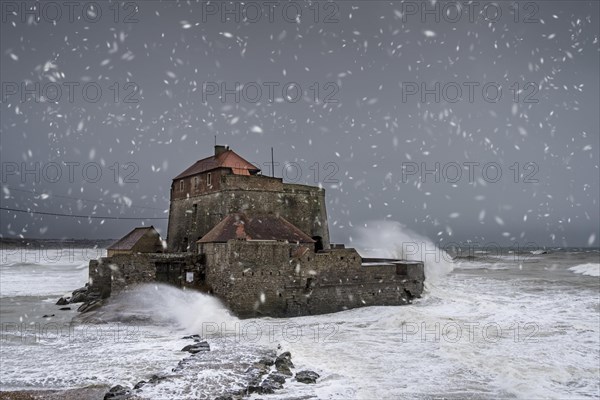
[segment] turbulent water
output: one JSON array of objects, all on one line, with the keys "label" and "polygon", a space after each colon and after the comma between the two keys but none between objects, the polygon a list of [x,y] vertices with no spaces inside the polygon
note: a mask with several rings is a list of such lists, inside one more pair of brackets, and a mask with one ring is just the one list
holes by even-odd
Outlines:
[{"label": "turbulent water", "polygon": [[[596,250],[550,249],[547,254],[516,253],[482,254],[451,260],[447,253],[426,254],[428,284],[425,296],[409,306],[360,308],[334,314],[287,319],[260,319],[238,320],[218,301],[203,294],[152,284],[112,299],[107,308],[79,317],[75,310],[61,311],[54,304],[58,297],[86,283],[88,259],[102,255],[95,249],[70,249],[66,254],[36,257],[22,249],[3,249],[0,270],[0,321],[2,325],[0,379],[1,390],[72,388],[96,385],[133,384],[154,374],[170,374],[169,380],[144,388],[140,395],[145,398],[210,398],[243,384],[245,368],[252,362],[279,349],[291,351],[296,370],[312,369],[322,376],[314,386],[288,380],[281,392],[260,398],[302,397],[358,399],[471,398],[598,398],[600,394],[600,253]],[[181,337],[193,333],[200,333],[211,343],[211,351],[195,358],[199,361],[173,373],[172,369],[188,355],[179,350],[191,342]],[[372,243],[364,243],[365,250],[382,256],[397,255],[419,258],[410,247],[374,249],[373,243],[383,242],[376,237]],[[405,242],[398,232],[389,229],[383,235],[396,237],[396,243]]]}]

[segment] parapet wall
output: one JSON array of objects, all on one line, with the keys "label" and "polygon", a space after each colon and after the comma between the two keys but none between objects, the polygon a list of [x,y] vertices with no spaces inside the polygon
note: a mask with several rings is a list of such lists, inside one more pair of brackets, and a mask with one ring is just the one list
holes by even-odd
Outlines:
[{"label": "parapet wall", "polygon": [[[98,260],[91,260],[89,264],[89,281],[92,291],[101,293],[103,298],[129,289],[140,284],[157,282],[168,283],[180,286],[199,287],[204,278],[203,269],[200,265],[198,256],[186,254],[142,253],[134,254],[118,254],[111,257],[105,257]],[[185,276],[186,272],[194,272],[194,280],[186,283]]]},{"label": "parapet wall", "polygon": [[412,298],[419,297],[423,289],[424,274],[422,263],[408,263],[398,270],[399,260],[394,264],[363,266],[360,255],[353,249],[337,249],[319,253],[308,251],[299,245],[273,241],[230,241],[226,243],[210,243],[203,246],[206,257],[206,282],[211,291],[223,300],[238,316],[245,317],[265,315],[280,317],[329,313],[369,305],[400,305],[409,303]]}]

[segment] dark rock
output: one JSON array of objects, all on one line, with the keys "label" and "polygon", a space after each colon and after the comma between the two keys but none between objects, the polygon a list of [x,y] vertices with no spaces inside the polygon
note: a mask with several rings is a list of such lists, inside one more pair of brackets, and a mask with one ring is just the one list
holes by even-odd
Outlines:
[{"label": "dark rock", "polygon": [[186,366],[192,362],[191,356],[180,361],[179,362],[176,367],[175,366],[172,370],[172,372],[178,372],[186,368]]},{"label": "dark rock", "polygon": [[202,342],[197,342],[193,344],[185,346],[181,351],[186,351],[191,353],[194,354],[201,352],[210,351],[210,347],[208,343],[209,342],[204,341]]},{"label": "dark rock", "polygon": [[282,374],[277,372],[272,372],[267,378],[267,380],[269,380],[282,384],[286,382],[286,376]]},{"label": "dark rock", "polygon": [[228,395],[222,395],[217,397],[213,400],[234,400],[233,397],[234,396]]},{"label": "dark rock", "polygon": [[192,339],[197,342],[198,342],[202,339],[200,335],[196,334],[194,334],[192,335],[185,336],[181,339]]},{"label": "dark rock", "polygon": [[73,295],[81,293],[84,293],[88,291],[89,289],[89,284],[87,283],[86,282],[85,286],[77,289],[72,292]]},{"label": "dark rock", "polygon": [[273,393],[274,390],[282,389],[283,387],[282,383],[267,378],[261,385],[262,388],[263,386],[263,390],[267,390],[269,394],[270,393]]},{"label": "dark rock", "polygon": [[293,374],[289,367],[285,365],[280,365],[282,366],[277,367],[277,371],[281,374],[289,376],[293,376]]},{"label": "dark rock", "polygon": [[62,297],[56,302],[56,306],[57,305],[61,306],[69,304],[70,297],[64,298],[66,297]]},{"label": "dark rock", "polygon": [[166,376],[158,375],[155,374],[151,376],[148,382],[149,383],[156,383],[167,379],[167,377]]},{"label": "dark rock", "polygon": [[82,303],[87,301],[88,299],[88,297],[86,293],[77,293],[72,296],[70,300],[70,303]]},{"label": "dark rock", "polygon": [[275,361],[274,360],[270,358],[264,357],[259,360],[258,363],[263,364],[269,366],[270,366],[274,365]]},{"label": "dark rock", "polygon": [[60,310],[71,310],[71,307],[62,307],[60,308],[58,309]]},{"label": "dark rock", "polygon": [[249,386],[248,385],[248,389],[247,393],[250,394],[256,393],[259,394],[273,394],[274,392],[274,388],[270,385],[265,382],[261,383],[263,384],[257,385],[253,384]]},{"label": "dark rock", "polygon": [[84,303],[91,302],[98,299],[102,298],[101,292],[91,291],[89,286],[87,283],[86,286],[78,289],[72,292],[72,296],[69,300],[69,303],[79,303],[83,302]]},{"label": "dark rock", "polygon": [[100,299],[97,299],[90,302],[87,302],[81,305],[77,310],[79,312],[83,313],[91,311],[97,309],[103,305],[104,301]]},{"label": "dark rock", "polygon": [[316,383],[316,381],[320,376],[320,375],[313,371],[305,370],[306,371],[301,371],[297,373],[295,377],[297,381],[303,383],[308,384],[312,384]]},{"label": "dark rock", "polygon": [[48,318],[56,316],[54,315],[56,314],[52,314],[50,315],[43,315],[43,318]]},{"label": "dark rock", "polygon": [[291,360],[291,355],[289,352],[285,352],[280,355],[279,355],[275,361],[275,365],[278,372],[285,375],[291,376],[293,375],[290,369],[295,367],[294,366]]},{"label": "dark rock", "polygon": [[263,364],[260,362],[256,362],[248,368],[245,372],[256,378],[257,378],[268,373],[269,369],[268,365]]},{"label": "dark rock", "polygon": [[295,367],[291,361],[291,353],[289,352],[284,352],[277,357],[275,361],[275,365],[278,366],[276,365],[286,364],[291,368]]},{"label": "dark rock", "polygon": [[123,400],[128,398],[131,397],[131,390],[120,385],[117,385],[113,387],[105,394],[104,399],[105,400]]},{"label": "dark rock", "polygon": [[143,380],[136,383],[136,385],[132,388],[135,390],[142,388],[147,382]]}]

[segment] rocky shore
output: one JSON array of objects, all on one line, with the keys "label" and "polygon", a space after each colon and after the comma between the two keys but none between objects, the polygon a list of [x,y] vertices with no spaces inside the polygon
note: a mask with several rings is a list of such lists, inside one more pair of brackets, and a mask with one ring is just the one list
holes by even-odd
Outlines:
[{"label": "rocky shore", "polygon": [[[215,364],[215,360],[208,360],[208,355],[212,350],[210,344],[199,335],[192,335],[181,338],[192,342],[179,350],[190,354],[169,371],[153,375],[144,380],[127,385],[99,385],[85,388],[61,390],[44,390],[0,391],[0,400],[133,400],[169,397],[196,399],[227,400],[241,400],[254,394],[261,395],[275,394],[283,390],[285,385],[293,381],[305,384],[315,384],[320,377],[318,373],[308,370],[297,371],[292,360],[292,353],[270,350],[254,360],[242,361],[235,365],[226,366]],[[198,389],[203,393],[192,393],[178,392],[176,396],[170,391],[173,386],[181,386],[182,380],[194,387],[194,379],[201,368],[230,369],[236,378],[228,384],[232,386],[219,391]],[[311,396],[302,398],[307,400]]]},{"label": "rocky shore", "polygon": [[[292,361],[292,356],[290,352],[283,352],[278,355],[268,355],[253,362],[245,370],[241,377],[242,385],[237,385],[215,396],[206,396],[215,400],[241,400],[253,394],[264,395],[278,393],[290,379],[305,384],[315,384],[320,377],[316,372],[307,370],[294,372],[295,367]],[[104,394],[103,400],[134,400],[140,398],[149,398],[145,394],[148,390],[152,391],[152,386],[168,385],[169,381],[175,379],[181,379],[181,373],[193,374],[193,369],[202,367],[201,360],[204,354],[211,351],[210,344],[197,334],[182,338],[194,341],[180,350],[191,354],[183,359],[172,370],[172,374],[154,375],[147,380],[142,380],[129,387],[117,385]],[[190,398],[197,398],[197,396],[190,394]]]},{"label": "rocky shore", "polygon": [[93,387],[62,390],[34,390],[12,391],[0,391],[0,400],[100,400],[104,398],[107,388],[103,386]]},{"label": "rocky shore", "polygon": [[69,310],[72,308],[68,305],[82,303],[76,310],[80,312],[86,312],[94,310],[100,307],[104,301],[101,297],[100,293],[91,290],[89,283],[86,283],[84,287],[74,290],[70,297],[61,297],[55,304],[62,307],[58,310]]}]

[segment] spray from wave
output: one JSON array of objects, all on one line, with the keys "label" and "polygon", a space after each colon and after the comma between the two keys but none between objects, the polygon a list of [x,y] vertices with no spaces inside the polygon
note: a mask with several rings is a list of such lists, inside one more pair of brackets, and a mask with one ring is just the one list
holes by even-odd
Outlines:
[{"label": "spray from wave", "polygon": [[184,290],[164,284],[144,284],[110,298],[105,306],[97,310],[81,315],[82,322],[104,322],[147,323],[167,325],[173,325],[187,332],[194,333],[201,332],[204,323],[218,324],[235,322],[237,318],[215,297],[200,292],[189,290]]},{"label": "spray from wave", "polygon": [[412,231],[398,222],[392,221],[374,221],[369,223],[364,227],[357,229],[357,236],[354,240],[361,256],[369,257],[397,258],[424,262],[426,279],[425,283],[426,289],[430,289],[432,284],[439,282],[442,278],[453,270],[452,257],[438,247],[429,239]]}]

